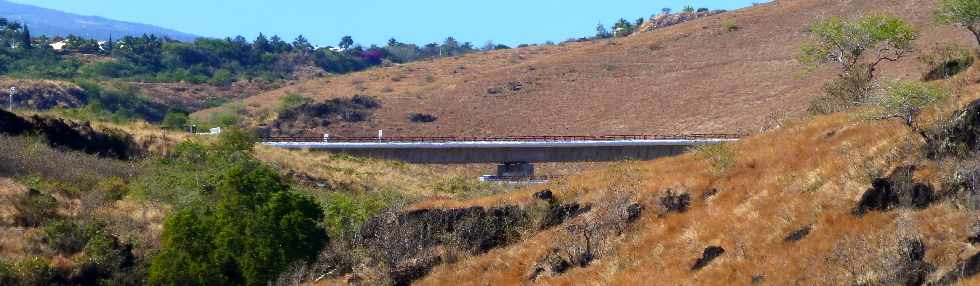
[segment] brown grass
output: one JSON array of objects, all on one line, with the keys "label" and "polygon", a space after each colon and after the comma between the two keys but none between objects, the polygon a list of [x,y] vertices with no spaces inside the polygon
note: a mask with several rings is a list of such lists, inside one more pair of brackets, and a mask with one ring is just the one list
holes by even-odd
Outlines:
[{"label": "brown grass", "polygon": [[[952,27],[935,25],[930,14],[931,0],[899,1],[883,0],[853,1],[797,0],[780,1],[688,22],[656,31],[608,41],[575,43],[559,46],[540,46],[467,55],[461,57],[419,62],[303,82],[249,98],[244,101],[251,115],[273,107],[276,99],[289,93],[299,93],[315,99],[347,98],[357,94],[378,97],[383,105],[368,122],[330,126],[330,133],[340,135],[370,135],[382,128],[390,135],[542,135],[713,132],[756,131],[765,124],[767,114],[775,112],[798,116],[835,71],[830,65],[807,77],[801,77],[803,66],[795,60],[801,44],[808,39],[804,27],[817,19],[831,15],[852,17],[865,13],[880,12],[898,15],[922,27],[922,38],[917,44],[925,50],[936,43],[958,42],[971,45],[969,33]],[[926,68],[912,56],[900,63],[883,67],[884,77],[918,79]],[[412,124],[406,119],[410,113],[427,113],[440,118],[431,124]],[[725,32],[720,24],[723,19],[737,19],[740,29],[734,32]],[[487,91],[494,88],[505,90],[497,96],[489,96]],[[511,92],[510,83],[522,83],[522,90]],[[385,87],[390,87],[396,92],[384,93]]]},{"label": "brown grass", "polygon": [[[620,166],[585,173],[553,184],[467,202],[453,201],[429,202],[427,206],[456,207],[475,205],[532,204],[532,192],[549,187],[563,200],[598,204],[625,193],[646,207],[643,218],[622,235],[608,238],[612,245],[605,255],[587,267],[574,269],[559,277],[537,280],[542,285],[575,285],[585,282],[600,285],[648,285],[653,281],[667,285],[746,285],[759,276],[768,285],[846,285],[862,283],[887,283],[896,276],[901,259],[897,254],[898,241],[909,238],[921,239],[926,245],[926,261],[938,268],[928,279],[933,280],[978,251],[965,240],[977,219],[974,212],[944,201],[923,211],[894,211],[855,217],[852,210],[874,176],[886,174],[891,168],[912,162],[925,165],[916,178],[938,186],[942,171],[934,162],[919,161],[914,153],[923,142],[898,122],[866,120],[867,109],[854,112],[824,116],[788,124],[781,128],[731,145],[737,154],[734,165],[721,172],[713,171],[711,160],[697,153],[645,163],[627,163]],[[528,276],[537,259],[569,237],[567,232],[559,227],[530,236],[518,244],[458,263],[437,267],[420,285],[500,285],[529,284]],[[950,106],[942,106],[930,116],[942,119],[954,107],[978,98],[977,72],[976,67],[945,84],[971,83],[968,87],[958,88],[960,96]],[[691,193],[694,199],[690,210],[684,213],[657,216],[658,200],[668,190]],[[709,244],[726,248],[726,253],[702,270],[693,273],[689,268]],[[797,242],[784,242],[785,236],[807,225],[814,225],[811,234]],[[715,196],[703,199],[703,193],[713,189],[720,190]]]}]

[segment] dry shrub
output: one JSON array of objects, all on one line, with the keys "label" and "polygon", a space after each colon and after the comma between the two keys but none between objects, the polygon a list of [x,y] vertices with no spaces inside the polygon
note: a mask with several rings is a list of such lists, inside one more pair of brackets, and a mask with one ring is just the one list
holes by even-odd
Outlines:
[{"label": "dry shrub", "polygon": [[11,177],[21,177],[38,175],[44,178],[65,182],[69,182],[78,189],[85,190],[92,188],[100,182],[103,177],[129,178],[136,174],[138,163],[104,158],[73,151],[61,151],[50,148],[39,139],[27,137],[11,137],[0,135],[0,176]]},{"label": "dry shrub", "polygon": [[953,45],[934,47],[932,51],[919,57],[920,61],[929,66],[930,70],[923,76],[923,80],[928,81],[947,79],[969,68],[976,60],[976,51],[953,44]]},{"label": "dry shrub", "polygon": [[824,94],[812,100],[807,110],[812,114],[827,114],[839,112],[868,103],[873,96],[877,86],[876,82],[866,73],[856,72],[846,75],[841,75],[825,85],[823,89]]},{"label": "dry shrub", "polygon": [[707,162],[713,174],[720,174],[724,172],[735,165],[737,158],[737,152],[731,144],[709,144],[696,147],[694,152],[704,160]]}]

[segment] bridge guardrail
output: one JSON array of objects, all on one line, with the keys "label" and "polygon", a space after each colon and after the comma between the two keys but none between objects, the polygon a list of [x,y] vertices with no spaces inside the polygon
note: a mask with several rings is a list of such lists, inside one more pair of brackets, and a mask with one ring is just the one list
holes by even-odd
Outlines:
[{"label": "bridge guardrail", "polygon": [[616,141],[639,140],[682,140],[739,139],[744,136],[740,134],[716,134],[707,133],[703,134],[665,135],[611,135],[589,136],[512,136],[490,137],[464,136],[413,136],[373,137],[295,136],[272,136],[260,138],[262,142],[284,142],[307,143],[323,142],[340,143],[433,143],[456,142],[557,142],[580,141]]}]

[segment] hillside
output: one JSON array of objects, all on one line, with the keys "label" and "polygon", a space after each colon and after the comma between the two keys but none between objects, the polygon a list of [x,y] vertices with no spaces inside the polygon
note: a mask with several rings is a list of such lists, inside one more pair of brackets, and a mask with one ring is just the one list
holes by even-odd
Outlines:
[{"label": "hillside", "polygon": [[150,34],[182,41],[192,41],[199,37],[194,35],[173,30],[150,25],[113,20],[95,16],[85,16],[24,4],[4,0],[0,2],[0,16],[12,20],[27,24],[36,35],[45,35],[49,37],[74,35],[86,38],[92,38],[102,40],[106,40],[110,37],[117,39],[127,36],[139,36],[145,34]]},{"label": "hillside", "polygon": [[[934,1],[903,1],[898,5],[891,1],[828,1],[798,0],[774,2],[696,20],[666,28],[617,39],[496,51],[428,62],[413,63],[308,81],[244,100],[249,112],[254,115],[273,110],[276,99],[287,94],[297,94],[320,100],[351,97],[356,94],[377,97],[383,104],[367,122],[337,124],[324,129],[336,134],[369,135],[381,128],[391,135],[537,135],[714,132],[755,131],[770,117],[790,117],[801,113],[831,73],[823,70],[802,78],[802,65],[795,60],[801,43],[807,39],[805,28],[809,22],[831,15],[850,17],[870,12],[895,14],[923,29],[918,45],[926,49],[941,39],[970,43],[969,33],[933,24],[930,9]],[[886,68],[888,77],[916,77],[924,67],[913,57]],[[411,113],[431,114],[439,118],[434,123],[411,123],[408,118]],[[721,22],[733,18],[739,28],[735,31],[725,31]]]},{"label": "hillside", "polygon": [[[584,283],[603,285],[683,285],[977,285],[980,262],[976,190],[977,152],[968,151],[968,155],[928,155],[932,147],[896,120],[867,120],[868,107],[851,111],[784,122],[783,127],[732,144],[700,149],[685,155],[651,162],[624,162],[615,166],[589,171],[550,184],[472,200],[431,201],[412,205],[388,219],[385,215],[368,222],[362,230],[364,246],[383,262],[376,269],[360,268],[343,277],[321,281],[318,285],[369,285],[379,283],[426,285],[578,285]],[[930,111],[921,124],[936,127],[943,144],[966,144],[948,150],[977,150],[975,136],[980,127],[980,70],[976,66],[942,85],[956,92],[955,99]]]}]

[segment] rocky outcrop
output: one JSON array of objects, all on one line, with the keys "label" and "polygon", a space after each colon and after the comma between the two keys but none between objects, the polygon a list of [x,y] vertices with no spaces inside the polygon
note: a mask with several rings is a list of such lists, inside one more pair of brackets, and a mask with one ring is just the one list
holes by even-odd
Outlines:
[{"label": "rocky outcrop", "polygon": [[69,82],[46,80],[0,80],[0,105],[7,107],[9,98],[9,87],[17,87],[17,92],[14,97],[14,105],[19,108],[26,108],[36,110],[46,110],[54,108],[77,108],[83,106],[86,96],[84,90],[77,85]]},{"label": "rocky outcrop", "polygon": [[711,262],[725,253],[725,249],[719,246],[708,246],[703,252],[702,256],[696,260],[691,269],[692,271],[696,271],[701,269],[705,267],[711,263]]},{"label": "rocky outcrop", "polygon": [[713,10],[711,11],[707,11],[678,13],[674,14],[664,13],[653,16],[648,21],[644,22],[638,30],[643,32],[647,32],[662,28],[671,26],[697,19],[727,12],[724,10]]},{"label": "rocky outcrop", "polygon": [[65,148],[110,158],[125,159],[135,155],[137,151],[127,134],[112,130],[95,130],[87,121],[82,123],[56,118],[43,117],[35,115],[28,118],[22,118],[14,114],[0,110],[0,134],[12,136],[27,135],[38,135],[44,137],[47,143],[53,147]]},{"label": "rocky outcrop", "polygon": [[293,134],[300,135],[312,131],[321,131],[334,124],[343,122],[350,123],[355,123],[369,120],[374,111],[380,107],[381,103],[372,97],[356,95],[348,99],[332,99],[324,102],[303,104],[297,107],[281,111],[273,124],[271,132],[275,134]]},{"label": "rocky outcrop", "polygon": [[872,188],[865,192],[854,211],[855,215],[862,215],[870,211],[886,211],[897,207],[917,209],[924,209],[937,199],[934,189],[930,184],[913,182],[913,177],[916,167],[914,166],[904,166],[896,169],[889,177],[876,179],[872,184]]}]

